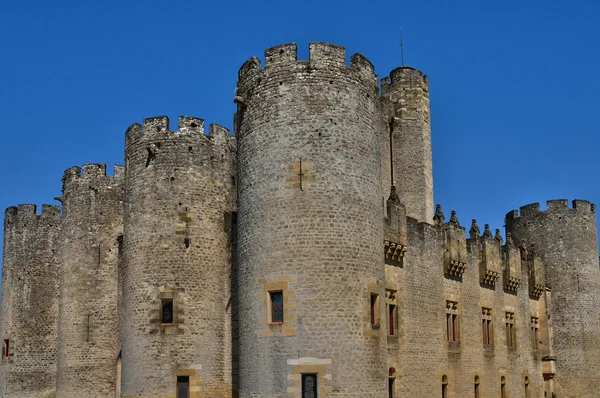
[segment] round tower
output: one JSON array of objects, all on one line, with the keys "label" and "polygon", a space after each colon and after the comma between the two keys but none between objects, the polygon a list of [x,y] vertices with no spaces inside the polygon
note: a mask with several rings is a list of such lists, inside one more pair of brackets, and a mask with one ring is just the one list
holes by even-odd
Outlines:
[{"label": "round tower", "polygon": [[115,166],[114,176],[107,176],[105,164],[87,164],[82,167],[73,167],[66,170],[63,177],[63,201],[60,285],[57,390],[57,397],[115,397],[116,385],[116,369],[119,352],[119,318],[117,306],[117,280],[119,253],[118,237],[122,234],[123,216],[123,166]]},{"label": "round tower", "polygon": [[528,205],[520,208],[520,214],[516,210],[507,214],[506,221],[506,228],[516,242],[523,242],[527,248],[542,256],[545,266],[545,284],[551,289],[552,301],[549,311],[552,320],[554,339],[554,354],[556,358],[556,377],[553,383],[558,397],[596,397],[600,380],[600,272],[598,262],[598,247],[595,206],[584,200],[574,200],[570,209],[567,200],[553,200],[547,202],[547,210],[541,212],[539,203]]},{"label": "round tower", "polygon": [[389,188],[389,180],[397,187],[397,192],[400,200],[406,207],[407,215],[423,222],[432,223],[434,207],[433,190],[430,109],[428,78],[420,71],[408,66],[401,66],[391,71],[390,76],[381,79],[381,101],[385,123],[385,130],[383,136],[383,182],[384,194]]},{"label": "round tower", "polygon": [[238,232],[237,248],[240,318],[240,396],[300,396],[303,389],[318,396],[340,397],[344,396],[381,397],[387,394],[387,380],[384,314],[383,209],[381,203],[378,85],[372,64],[360,54],[352,55],[350,65],[346,64],[345,48],[327,43],[310,43],[310,61],[297,61],[297,46],[293,43],[266,49],[264,70],[257,58],[251,58],[240,68],[237,93],[238,163]]},{"label": "round tower", "polygon": [[58,272],[56,251],[59,234],[60,207],[51,205],[43,205],[41,215],[36,214],[36,205],[20,205],[6,209],[4,224],[4,245],[2,275],[2,303],[0,323],[0,332],[2,336],[2,349],[0,367],[0,396],[20,398],[45,396],[52,393],[55,387],[58,298]]},{"label": "round tower", "polygon": [[180,390],[205,397],[227,397],[232,395],[231,355],[231,246],[229,234],[235,200],[234,176],[235,140],[224,127],[212,123],[209,135],[204,135],[204,120],[191,117],[179,117],[179,129],[171,132],[167,116],[144,119],[144,125],[133,124],[126,133],[126,184],[125,228],[123,240],[123,263],[124,271],[122,349],[122,394],[128,397],[173,396]]}]

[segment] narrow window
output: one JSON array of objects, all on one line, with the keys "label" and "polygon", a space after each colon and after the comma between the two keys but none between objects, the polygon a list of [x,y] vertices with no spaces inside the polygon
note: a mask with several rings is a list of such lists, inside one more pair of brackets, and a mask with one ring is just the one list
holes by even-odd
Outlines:
[{"label": "narrow window", "polygon": [[4,339],[4,345],[3,356],[4,358],[8,358],[10,353],[9,339]]},{"label": "narrow window", "polygon": [[389,336],[396,336],[396,326],[397,320],[396,309],[396,305],[390,304],[389,303],[388,310],[388,330]]},{"label": "narrow window", "polygon": [[394,398],[396,397],[395,392],[395,383],[396,379],[395,374],[395,368],[390,368],[389,370],[388,385],[388,397],[390,398]]},{"label": "narrow window", "polygon": [[531,330],[532,348],[535,350],[539,349],[539,318],[537,317],[531,317]]},{"label": "narrow window", "polygon": [[442,378],[442,398],[449,398],[448,393],[448,379],[446,375],[443,375]]},{"label": "narrow window", "polygon": [[506,328],[506,341],[507,347],[512,348],[516,348],[516,331],[515,326],[514,313],[510,312],[506,312],[505,316]]},{"label": "narrow window", "polygon": [[493,345],[492,328],[492,310],[488,308],[482,308],[482,325],[483,345]]},{"label": "narrow window", "polygon": [[271,308],[271,323],[284,323],[284,314],[283,291],[275,291],[273,292],[269,292]]},{"label": "narrow window", "polygon": [[177,398],[188,398],[190,397],[189,384],[189,376],[177,376]]},{"label": "narrow window", "polygon": [[370,298],[370,320],[372,325],[376,325],[379,324],[379,316],[378,307],[379,299],[378,301],[379,295],[377,294],[371,293]]},{"label": "narrow window", "polygon": [[525,398],[530,398],[529,383],[529,379],[526,375],[524,384],[525,392]]},{"label": "narrow window", "polygon": [[318,384],[317,374],[313,373],[301,374],[302,392],[302,398],[318,398],[318,387],[317,382]]},{"label": "narrow window", "polygon": [[161,302],[161,323],[166,324],[172,324],[173,322],[173,299],[162,299]]},{"label": "narrow window", "polygon": [[446,303],[446,309],[447,331],[447,340],[450,342],[458,342],[458,302],[448,301]]},{"label": "narrow window", "polygon": [[505,398],[507,397],[506,392],[506,380],[504,376],[502,376],[501,379],[501,398]]},{"label": "narrow window", "polygon": [[476,375],[474,378],[474,397],[476,398],[480,398],[480,380],[479,376]]}]

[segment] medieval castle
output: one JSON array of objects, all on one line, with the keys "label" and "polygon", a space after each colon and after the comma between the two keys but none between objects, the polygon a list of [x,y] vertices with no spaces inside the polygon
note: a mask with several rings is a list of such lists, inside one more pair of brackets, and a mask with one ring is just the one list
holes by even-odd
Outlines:
[{"label": "medieval castle", "polygon": [[136,398],[243,397],[466,398],[598,397],[600,385],[600,283],[595,206],[584,200],[551,200],[544,211],[537,202],[506,214],[506,235],[434,206],[428,80],[420,71],[403,65],[379,81],[372,65],[361,53],[346,59],[345,48],[327,43],[310,43],[310,60],[298,60],[295,43],[266,49],[264,63],[252,56],[239,70],[233,133],[213,123],[206,134],[203,118],[180,117],[175,131],[166,117],[153,117],[130,126],[125,133],[125,166],[115,166],[113,175],[107,175],[104,163],[69,168],[63,176],[60,206],[19,205],[5,210],[2,277],[0,397]]}]

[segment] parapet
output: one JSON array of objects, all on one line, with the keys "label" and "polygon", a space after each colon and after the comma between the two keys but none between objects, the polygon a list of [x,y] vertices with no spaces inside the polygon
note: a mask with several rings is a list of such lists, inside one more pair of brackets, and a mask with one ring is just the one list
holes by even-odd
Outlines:
[{"label": "parapet", "polygon": [[595,214],[595,205],[586,200],[576,199],[572,201],[572,208],[569,207],[569,203],[567,199],[559,199],[557,200],[548,200],[546,203],[547,210],[541,210],[540,204],[539,202],[533,203],[520,207],[519,211],[513,210],[506,214],[506,221],[509,222],[518,218],[525,217],[523,218],[535,217],[541,214],[546,214],[558,212],[562,213],[571,211],[572,212]]},{"label": "parapet", "polygon": [[114,165],[113,172],[113,176],[107,175],[107,168],[105,163],[89,163],[82,166],[84,167],[74,166],[65,170],[62,180],[63,184],[63,188],[70,183],[77,180],[87,181],[104,178],[111,178],[117,180],[123,180],[124,176],[124,166],[120,165]]},{"label": "parapet", "polygon": [[165,138],[171,138],[178,135],[196,135],[200,137],[213,138],[215,142],[229,141],[223,138],[225,137],[230,138],[230,131],[226,128],[215,123],[210,124],[209,135],[205,135],[205,122],[203,118],[188,116],[178,116],[178,130],[170,130],[170,119],[166,116],[155,116],[143,120],[143,125],[135,123],[129,126],[126,132],[126,141],[130,142],[142,137],[156,137],[160,134],[164,134]]},{"label": "parapet", "polygon": [[[323,42],[311,42],[309,45],[309,61],[298,60],[296,43],[289,43],[276,46],[269,48],[264,51],[265,62],[264,69],[277,68],[289,68],[294,71],[300,71],[305,70],[307,66],[311,68],[330,67],[348,68],[368,77],[374,78],[374,66],[368,59],[361,54],[355,54],[350,57],[350,65],[347,64],[346,51],[345,47],[335,44]],[[261,71],[260,60],[256,57],[252,57],[240,67],[238,74],[239,85],[253,78],[257,73]]]},{"label": "parapet", "polygon": [[424,92],[428,93],[429,89],[428,82],[428,76],[423,74],[423,72],[412,67],[408,66],[400,66],[391,71],[389,76],[381,79],[381,93],[383,97],[391,91],[401,88],[412,87],[412,88],[417,87],[421,88]]},{"label": "parapet", "polygon": [[59,223],[60,217],[60,206],[47,204],[43,204],[41,214],[36,214],[37,206],[34,204],[20,204],[17,206],[8,207],[5,211],[4,227],[6,229],[15,225],[24,227],[34,225],[38,225],[38,223],[49,224]]}]

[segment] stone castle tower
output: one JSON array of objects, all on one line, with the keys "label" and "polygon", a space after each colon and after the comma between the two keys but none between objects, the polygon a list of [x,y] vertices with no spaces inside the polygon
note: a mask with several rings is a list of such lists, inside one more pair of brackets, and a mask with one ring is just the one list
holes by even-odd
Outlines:
[{"label": "stone castle tower", "polygon": [[403,65],[378,82],[373,65],[359,53],[347,59],[344,47],[326,43],[310,43],[308,60],[298,60],[295,43],[266,49],[264,63],[252,56],[239,70],[233,134],[215,123],[205,132],[203,119],[181,116],[174,131],[167,117],[153,117],[130,126],[125,135],[125,167],[117,166],[111,177],[102,163],[69,168],[63,178],[62,208],[45,205],[38,216],[32,204],[6,210],[0,324],[3,346],[0,368],[0,397],[177,397],[446,397],[595,397],[600,375],[600,284],[595,207],[586,201],[549,201],[545,212],[535,203],[506,215],[507,236],[471,220],[468,232],[453,210],[447,220],[441,206],[434,207],[428,78],[419,71]]}]

